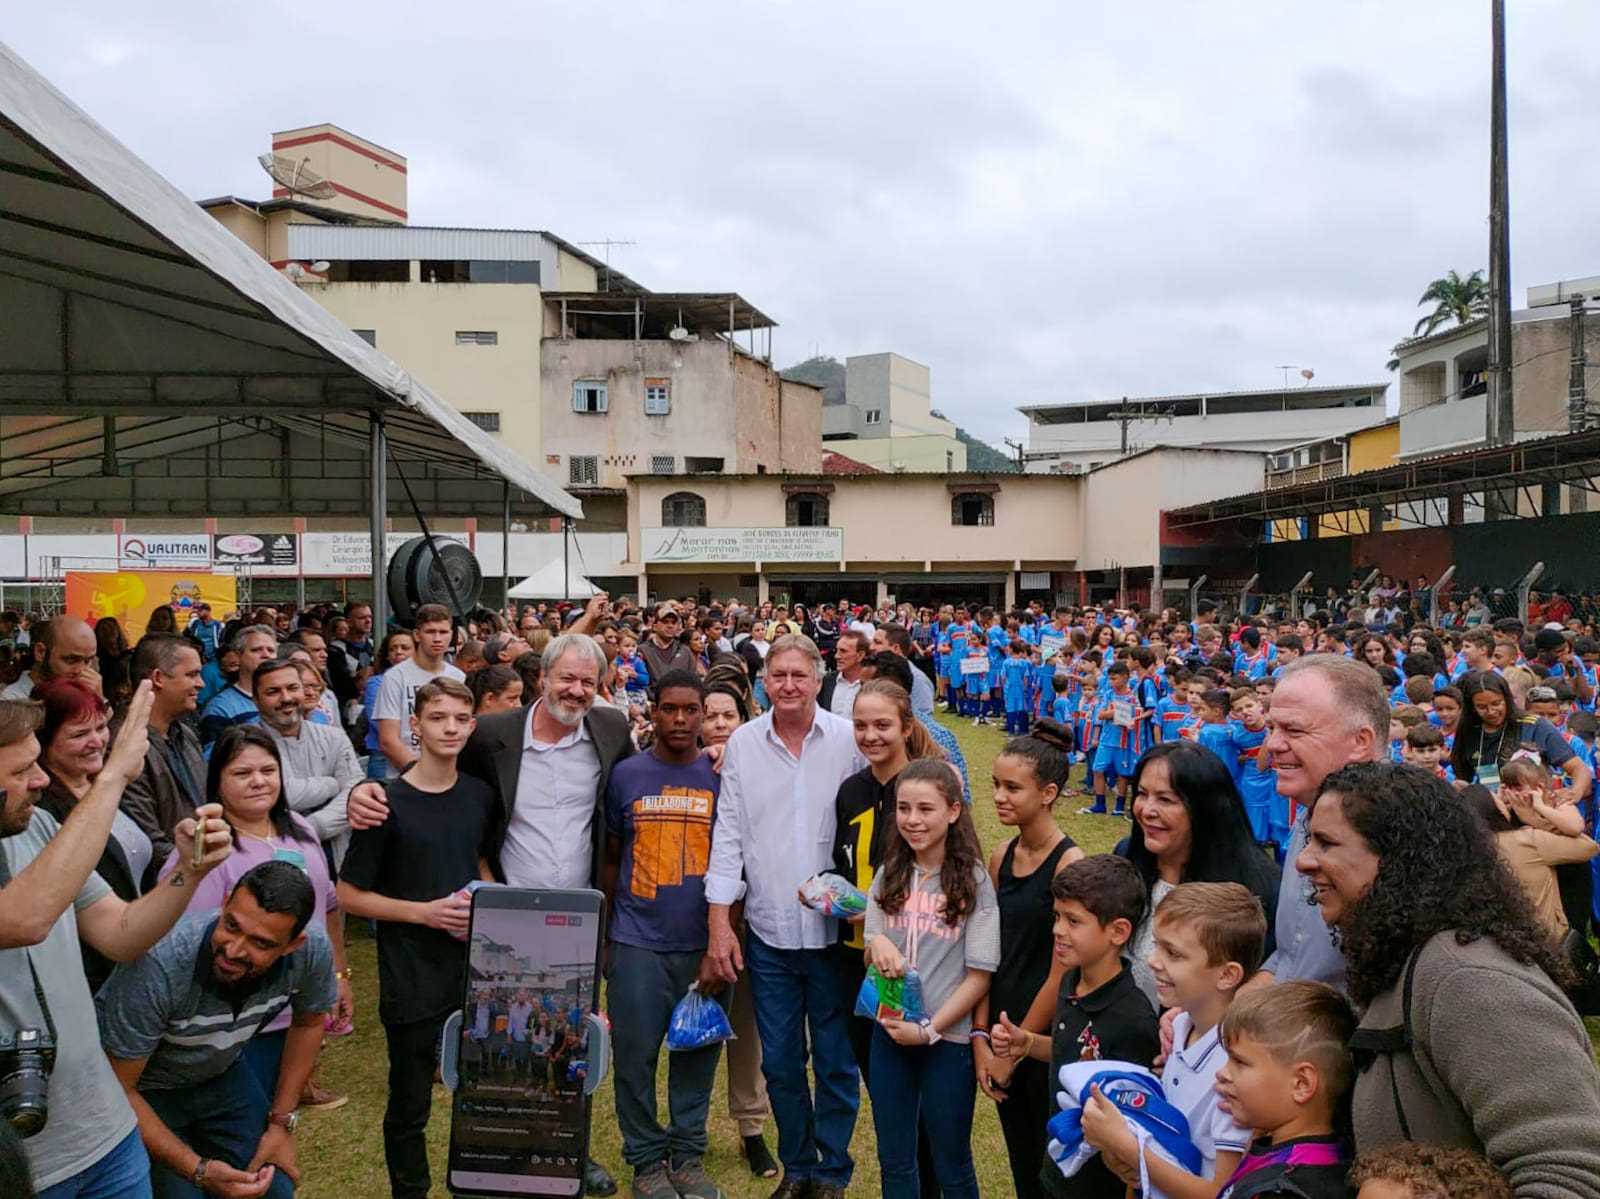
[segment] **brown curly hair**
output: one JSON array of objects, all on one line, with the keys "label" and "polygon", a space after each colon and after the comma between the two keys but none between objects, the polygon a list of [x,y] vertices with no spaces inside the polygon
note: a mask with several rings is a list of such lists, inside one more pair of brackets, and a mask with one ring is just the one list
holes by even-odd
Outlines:
[{"label": "brown curly hair", "polygon": [[1408,1142],[1362,1154],[1357,1160],[1348,1181],[1350,1187],[1359,1188],[1368,1181],[1388,1182],[1408,1188],[1411,1199],[1512,1199],[1512,1189],[1494,1166],[1478,1153],[1467,1149]]},{"label": "brown curly hair", "polygon": [[[912,762],[895,778],[896,794],[901,793],[907,783],[922,782],[933,784],[950,807],[960,809],[960,815],[947,831],[945,853],[939,884],[945,898],[944,919],[953,928],[976,907],[978,876],[985,866],[970,810],[964,802],[961,781],[954,768],[941,758],[924,758]],[[914,852],[896,827],[888,839],[881,870],[877,903],[885,913],[897,913],[904,907],[910,891],[915,860]]]},{"label": "brown curly hair", "polygon": [[1327,777],[1311,809],[1326,795],[1338,794],[1344,817],[1380,860],[1376,878],[1335,931],[1348,966],[1349,995],[1362,1008],[1396,984],[1410,955],[1438,933],[1450,931],[1463,946],[1486,936],[1517,962],[1537,966],[1564,989],[1575,983],[1571,970],[1536,917],[1527,896],[1499,854],[1486,827],[1446,783],[1420,768],[1384,763],[1356,763],[1342,768]]}]

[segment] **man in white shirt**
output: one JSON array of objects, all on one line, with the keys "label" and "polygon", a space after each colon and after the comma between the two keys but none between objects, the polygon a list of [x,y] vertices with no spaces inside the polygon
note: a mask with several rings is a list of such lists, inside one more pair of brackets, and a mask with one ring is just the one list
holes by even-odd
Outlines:
[{"label": "man in white shirt", "polygon": [[[732,983],[746,964],[785,1176],[773,1199],[842,1199],[853,1169],[848,1150],[858,1108],[858,1077],[848,1035],[850,1000],[840,962],[831,949],[837,932],[836,922],[797,903],[797,887],[814,872],[831,867],[836,795],[841,783],[865,765],[855,746],[852,724],[818,707],[823,662],[815,644],[803,635],[787,635],[775,641],[765,660],[765,684],[772,710],[736,731],[726,747],[706,888],[710,930],[707,970]],[[745,903],[748,963],[731,925],[730,907],[742,897]],[[817,1081],[815,1097],[807,1081],[808,1057]]]},{"label": "man in white shirt", "polygon": [[840,634],[835,650],[836,670],[827,674],[823,681],[817,702],[820,707],[845,720],[851,720],[854,702],[862,684],[862,666],[871,646],[871,634],[863,634],[851,629]]},{"label": "man in white shirt", "polygon": [[384,671],[374,704],[373,719],[377,720],[379,749],[391,768],[391,775],[397,775],[411,765],[419,755],[417,736],[410,728],[410,718],[415,709],[415,693],[425,684],[440,676],[462,683],[465,674],[445,661],[453,632],[453,623],[448,609],[438,604],[425,604],[416,609],[414,627],[414,652],[412,658]]}]

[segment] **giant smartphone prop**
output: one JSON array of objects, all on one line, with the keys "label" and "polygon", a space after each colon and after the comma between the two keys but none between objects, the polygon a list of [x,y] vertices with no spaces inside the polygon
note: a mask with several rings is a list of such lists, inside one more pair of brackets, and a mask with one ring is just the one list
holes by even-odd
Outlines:
[{"label": "giant smartphone prop", "polygon": [[603,1077],[609,1056],[609,1035],[603,1019],[593,1012],[599,983],[603,897],[597,890],[560,891],[484,886],[474,889],[463,1009],[445,1026],[442,1071],[454,1093],[447,1184],[453,1195],[580,1196],[588,1147],[587,1099]]}]

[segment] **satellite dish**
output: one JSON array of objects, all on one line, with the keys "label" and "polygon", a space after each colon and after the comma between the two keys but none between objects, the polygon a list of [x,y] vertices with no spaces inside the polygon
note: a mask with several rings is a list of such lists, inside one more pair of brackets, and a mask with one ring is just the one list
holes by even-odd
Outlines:
[{"label": "satellite dish", "polygon": [[338,192],[332,183],[306,168],[307,159],[296,160],[270,153],[258,156],[258,162],[270,177],[289,192],[291,197],[300,195],[316,199],[332,199]]},{"label": "satellite dish", "polygon": [[675,326],[669,331],[668,335],[671,340],[683,342],[690,339],[691,335],[689,330],[680,324]]},{"label": "satellite dish", "polygon": [[298,262],[291,261],[285,265],[284,271],[291,279],[298,280],[302,279],[307,273],[304,267]]},{"label": "satellite dish", "polygon": [[325,274],[331,269],[331,263],[326,260],[319,260],[312,263],[310,268],[314,273]]},{"label": "satellite dish", "polygon": [[1314,377],[1314,370],[1308,368],[1300,370],[1300,374],[1304,378],[1308,384]]}]

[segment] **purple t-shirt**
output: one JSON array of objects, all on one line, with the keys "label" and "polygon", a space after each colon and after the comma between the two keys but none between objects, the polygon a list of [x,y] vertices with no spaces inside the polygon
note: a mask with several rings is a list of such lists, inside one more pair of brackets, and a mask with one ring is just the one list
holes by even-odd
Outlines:
[{"label": "purple t-shirt", "polygon": [[[233,852],[198,884],[186,910],[189,915],[220,910],[235,885],[253,867],[272,860],[286,860],[306,871],[312,882],[317,899],[317,908],[324,918],[338,908],[336,890],[329,874],[326,857],[317,834],[309,823],[296,813],[290,816],[296,835],[294,840],[273,836],[270,841],[243,834],[238,835]],[[277,1032],[289,1027],[292,1013],[287,1007],[261,1032]],[[178,853],[175,849],[160,870],[160,878],[165,879],[178,865]]]},{"label": "purple t-shirt", "polygon": [[605,807],[608,833],[622,840],[622,857],[610,932],[613,939],[622,944],[665,952],[705,951],[708,943],[707,906],[704,887],[721,779],[703,755],[687,766],[666,764],[653,753],[631,755],[616,765],[609,781]]}]

